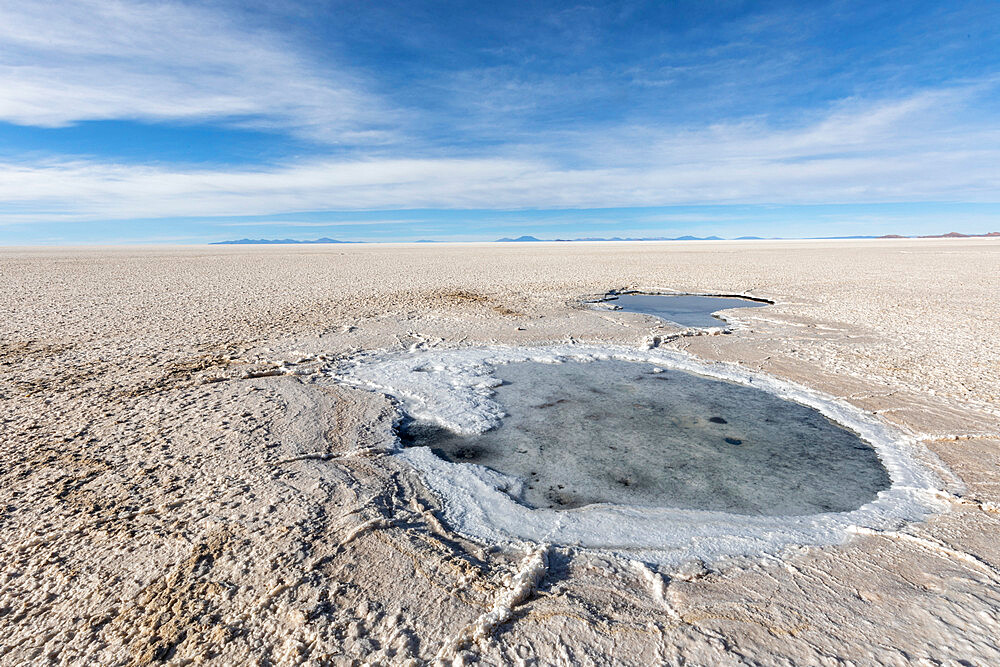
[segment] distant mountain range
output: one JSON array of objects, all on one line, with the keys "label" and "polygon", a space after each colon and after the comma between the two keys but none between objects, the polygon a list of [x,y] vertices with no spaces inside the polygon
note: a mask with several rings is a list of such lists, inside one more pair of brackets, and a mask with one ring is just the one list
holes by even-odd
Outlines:
[{"label": "distant mountain range", "polygon": [[991,232],[983,234],[964,234],[956,232],[949,232],[949,233],[938,235],[930,235],[914,237],[908,237],[897,235],[887,235],[879,237],[884,239],[893,238],[972,238],[995,237],[1000,237],[1000,232]]},{"label": "distant mountain range", "polygon": [[[618,241],[710,241],[727,240],[717,236],[699,237],[694,236],[626,238],[618,237],[604,238],[590,237],[570,239],[540,239],[536,237],[527,235],[516,238],[498,238],[496,242],[576,242],[593,241],[597,242]],[[973,238],[1000,237],[1000,232],[991,232],[983,234],[964,234],[956,232],[945,233],[947,234],[918,236],[886,235],[881,236],[863,235],[800,238],[797,240],[840,240],[863,239],[893,239],[916,238]],[[796,237],[773,237],[741,236],[731,240],[796,240]]]},{"label": "distant mountain range", "polygon": [[[699,237],[686,235],[678,237],[644,237],[640,238],[622,237],[589,237],[570,239],[540,239],[533,236],[523,236],[516,238],[501,238],[495,242],[597,242],[620,241],[715,241],[728,240],[717,236]],[[752,236],[742,236],[731,240],[785,240],[785,237],[771,237],[766,239],[762,237]],[[840,237],[818,237],[822,239],[868,239],[879,238],[874,236],[844,236]]]},{"label": "distant mountain range", "polygon": [[597,237],[589,237],[570,239],[540,239],[533,236],[523,236],[516,238],[501,238],[495,242],[582,242],[589,241],[596,242],[619,241],[676,241],[699,240],[726,240],[716,236],[704,237],[687,236],[675,237],[654,237],[632,238],[613,237],[609,238]]},{"label": "distant mountain range", "polygon": [[219,245],[268,244],[337,244],[360,243],[356,241],[344,241],[324,237],[316,240],[273,239],[248,239],[230,240],[211,243],[211,245]]},{"label": "distant mountain range", "polygon": [[[569,239],[541,239],[528,235],[515,238],[502,237],[495,242],[597,242],[620,241],[716,241],[727,240],[717,236],[699,237],[689,235],[677,237],[643,237],[639,238],[627,237],[588,237]],[[211,245],[255,245],[278,244],[349,244],[366,243],[362,241],[344,241],[325,237],[314,240],[276,239],[248,239],[230,240],[211,243]],[[812,240],[884,239],[925,238],[973,238],[1000,237],[1000,232],[991,232],[983,234],[962,234],[955,231],[939,235],[913,236],[900,235],[813,237]],[[795,240],[785,237],[774,237],[766,238],[754,236],[742,236],[731,240]],[[414,243],[437,243],[432,240],[419,240]]]}]

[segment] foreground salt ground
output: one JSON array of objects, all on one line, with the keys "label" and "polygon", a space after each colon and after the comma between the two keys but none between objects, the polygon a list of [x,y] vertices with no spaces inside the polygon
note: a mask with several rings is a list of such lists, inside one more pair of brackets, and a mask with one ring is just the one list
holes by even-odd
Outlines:
[{"label": "foreground salt ground", "polygon": [[[489,664],[693,664],[988,663],[1000,661],[1000,519],[999,310],[991,303],[1000,289],[1000,245],[987,241],[892,241],[880,242],[602,244],[36,251],[4,251],[0,262],[3,420],[0,426],[0,663],[144,664],[152,661],[277,664],[474,662]],[[379,394],[316,381],[323,368],[366,351],[563,343],[621,345],[685,351],[708,360],[730,361],[838,397],[915,435],[954,475],[942,479],[944,512],[894,530],[862,531],[843,545],[796,548],[778,558],[732,559],[662,572],[638,561],[562,547],[495,548],[465,540],[442,522],[437,499],[407,464],[389,455],[395,407]],[[732,312],[733,333],[691,337],[637,314],[591,311],[579,303],[613,288],[749,294],[777,301],[774,306]]]}]

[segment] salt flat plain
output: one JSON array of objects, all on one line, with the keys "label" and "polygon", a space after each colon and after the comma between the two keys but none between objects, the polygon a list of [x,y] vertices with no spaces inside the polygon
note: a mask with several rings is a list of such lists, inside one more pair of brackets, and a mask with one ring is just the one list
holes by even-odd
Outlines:
[{"label": "salt flat plain", "polygon": [[[420,664],[439,661],[490,664],[984,664],[1000,662],[1000,245],[991,239],[913,240],[106,248],[0,249],[0,664],[191,664]],[[735,559],[658,572],[643,563],[555,544],[548,548],[480,545],[457,535],[443,522],[437,498],[406,463],[389,455],[395,407],[381,395],[329,382],[323,369],[365,351],[555,343],[655,346],[742,365],[840,398],[914,435],[943,462],[942,513],[889,532],[862,531],[842,545],[793,548],[779,558]],[[590,310],[580,301],[615,288],[752,295],[776,301],[772,307],[732,310],[730,334],[688,336],[639,314]]]}]

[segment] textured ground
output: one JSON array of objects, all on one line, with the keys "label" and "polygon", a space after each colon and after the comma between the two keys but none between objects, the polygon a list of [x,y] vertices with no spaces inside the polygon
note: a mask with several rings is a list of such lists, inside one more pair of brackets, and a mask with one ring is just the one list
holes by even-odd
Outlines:
[{"label": "textured ground", "polygon": [[[0,251],[0,664],[104,664],[333,664],[449,662],[495,664],[987,664],[1000,662],[1000,312],[1000,244],[993,240],[251,247]],[[840,396],[919,435],[965,484],[948,512],[891,534],[859,535],[843,546],[795,550],[782,560],[732,562],[660,574],[636,563],[555,547],[547,551],[485,548],[449,532],[418,477],[383,450],[392,440],[393,407],[381,396],[335,386],[314,374],[327,362],[362,350],[553,341],[656,343],[742,364]],[[730,335],[683,337],[641,315],[584,310],[578,299],[622,287],[750,294],[775,300],[774,307],[733,311],[739,327]]]}]

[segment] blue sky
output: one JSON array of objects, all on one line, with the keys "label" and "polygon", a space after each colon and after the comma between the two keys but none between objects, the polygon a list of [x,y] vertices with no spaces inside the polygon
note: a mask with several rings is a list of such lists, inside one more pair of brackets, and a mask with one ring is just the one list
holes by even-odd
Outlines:
[{"label": "blue sky", "polygon": [[354,2],[169,2],[0,0],[0,244],[194,243],[242,237],[369,240],[489,240],[504,236],[823,236],[894,233],[985,232],[1000,228],[1000,2],[819,3],[677,2],[558,3]]}]

